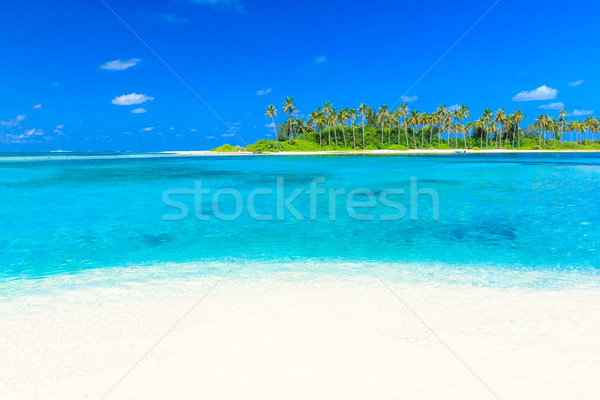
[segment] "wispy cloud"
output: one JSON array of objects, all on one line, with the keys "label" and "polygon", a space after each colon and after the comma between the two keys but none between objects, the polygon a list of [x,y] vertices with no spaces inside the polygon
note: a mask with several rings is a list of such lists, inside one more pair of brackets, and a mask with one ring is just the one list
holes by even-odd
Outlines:
[{"label": "wispy cloud", "polygon": [[124,60],[116,60],[107,62],[101,65],[102,70],[103,69],[116,71],[119,70],[125,70],[134,66],[138,64],[141,60],[142,59],[135,58],[131,58],[131,59],[123,61]]},{"label": "wispy cloud", "polygon": [[569,114],[572,116],[588,116],[594,114],[594,111],[583,109],[580,110],[576,109],[574,111]]},{"label": "wispy cloud", "polygon": [[17,126],[23,121],[25,120],[26,116],[27,115],[19,115],[14,118],[10,119],[6,121],[0,121],[0,126],[4,126],[10,128]]},{"label": "wispy cloud", "polygon": [[190,2],[203,5],[217,7],[229,8],[234,10],[238,12],[243,12],[243,5],[241,0],[189,0]]},{"label": "wispy cloud", "polygon": [[453,112],[459,109],[460,109],[460,105],[459,104],[455,104],[450,106],[449,105],[448,110],[451,112]]},{"label": "wispy cloud", "polygon": [[177,16],[176,14],[172,13],[166,13],[162,14],[158,14],[158,20],[165,23],[177,25],[187,23],[189,18]]},{"label": "wispy cloud", "polygon": [[582,85],[584,82],[584,80],[576,80],[578,81],[569,82],[569,85],[572,87],[576,87]]},{"label": "wispy cloud", "polygon": [[214,139],[217,137],[213,136],[205,136],[206,139]]},{"label": "wispy cloud", "polygon": [[25,131],[24,134],[26,136],[39,136],[44,135],[44,131],[41,129],[37,129],[33,128],[35,129],[30,129]]},{"label": "wispy cloud", "polygon": [[327,62],[328,61],[326,57],[327,56],[321,55],[314,58],[314,63],[317,64],[322,64]]},{"label": "wispy cloud", "polygon": [[551,100],[556,98],[558,94],[558,90],[549,87],[545,85],[543,85],[532,91],[522,91],[512,98],[513,101],[526,101],[547,100]]},{"label": "wispy cloud", "polygon": [[143,132],[149,132],[155,129],[153,128],[155,127],[146,127],[140,130]]},{"label": "wispy cloud", "polygon": [[42,108],[42,104],[37,104],[33,106],[32,105],[32,109],[40,109]]},{"label": "wispy cloud", "polygon": [[62,124],[60,124],[56,126],[56,128],[52,131],[55,133],[59,135],[63,135],[63,131],[64,125]]},{"label": "wispy cloud", "polygon": [[131,112],[135,114],[140,114],[145,113],[148,111],[144,108],[140,107],[141,108],[136,108],[131,111]]},{"label": "wispy cloud", "polygon": [[154,100],[154,98],[143,94],[130,93],[132,94],[118,96],[114,99],[110,101],[116,105],[125,105],[125,106],[129,105],[140,104],[145,102]]},{"label": "wispy cloud", "polygon": [[266,88],[268,89],[262,89],[257,91],[256,94],[260,96],[266,95],[270,94],[272,90],[271,88]]},{"label": "wispy cloud", "polygon": [[413,102],[417,101],[418,97],[419,96],[401,96],[401,101],[407,103]]},{"label": "wispy cloud", "polygon": [[543,105],[541,105],[538,107],[539,109],[556,110],[562,110],[565,106],[563,102],[554,102],[556,103],[551,103]]},{"label": "wispy cloud", "polygon": [[225,137],[231,137],[235,135],[232,133],[225,133],[227,134],[223,134],[220,136]]},{"label": "wispy cloud", "polygon": [[264,127],[270,128],[274,128],[275,126],[276,125],[272,122],[264,125],[266,126]]}]

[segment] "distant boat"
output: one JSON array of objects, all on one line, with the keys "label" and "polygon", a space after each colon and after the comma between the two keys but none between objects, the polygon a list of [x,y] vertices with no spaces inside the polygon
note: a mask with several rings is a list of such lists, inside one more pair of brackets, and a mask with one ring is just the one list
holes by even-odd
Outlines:
[{"label": "distant boat", "polygon": [[460,154],[466,153],[466,150],[461,150],[457,149],[456,151],[455,149],[455,153]]}]

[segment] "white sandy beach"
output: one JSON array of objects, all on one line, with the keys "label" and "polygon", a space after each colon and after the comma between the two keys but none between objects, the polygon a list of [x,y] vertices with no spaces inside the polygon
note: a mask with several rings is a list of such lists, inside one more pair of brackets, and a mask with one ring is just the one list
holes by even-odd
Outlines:
[{"label": "white sandy beach", "polygon": [[405,398],[416,399],[599,399],[600,393],[600,293],[597,289],[527,290],[397,284],[389,285],[394,294],[374,277],[294,281],[272,277],[259,279],[209,278],[151,283],[132,283],[116,286],[77,288],[62,292],[0,300],[0,399],[229,399],[246,398],[269,399],[389,399]]},{"label": "white sandy beach", "polygon": [[[302,155],[336,155],[340,154],[357,155],[452,155],[457,154],[457,150],[453,149],[446,150],[430,149],[389,150],[383,149],[381,150],[367,150],[345,151],[307,151],[285,152],[268,152],[258,153],[261,155],[289,155],[293,156]],[[458,149],[459,154],[502,154],[535,153],[558,153],[562,152],[573,153],[600,153],[598,150],[559,150],[555,151],[545,150],[523,150],[501,149],[493,149],[471,150]],[[247,152],[217,152],[205,150],[199,150],[197,151],[166,151],[161,153],[166,154],[170,154],[182,156],[196,156],[237,155],[241,156],[246,155],[255,155],[255,153]]]}]

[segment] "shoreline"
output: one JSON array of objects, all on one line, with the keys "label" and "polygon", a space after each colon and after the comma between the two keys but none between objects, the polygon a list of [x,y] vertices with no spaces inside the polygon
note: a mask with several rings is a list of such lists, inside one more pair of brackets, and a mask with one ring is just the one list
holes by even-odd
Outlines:
[{"label": "shoreline", "polygon": [[161,154],[165,154],[181,156],[204,156],[231,155],[235,156],[258,155],[271,155],[280,156],[289,155],[293,156],[302,155],[390,155],[451,155],[474,154],[509,154],[532,153],[600,153],[600,150],[512,150],[498,149],[476,150],[466,150],[462,149],[454,150],[422,149],[400,150],[361,150],[345,151],[341,150],[331,151],[304,151],[282,152],[264,152],[260,153],[244,152],[223,152],[207,151],[203,150],[199,151],[168,151],[158,152]]}]

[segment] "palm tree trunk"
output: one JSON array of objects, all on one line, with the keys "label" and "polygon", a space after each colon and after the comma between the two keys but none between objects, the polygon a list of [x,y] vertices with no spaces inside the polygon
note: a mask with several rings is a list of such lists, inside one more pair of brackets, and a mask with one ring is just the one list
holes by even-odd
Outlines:
[{"label": "palm tree trunk", "polygon": [[405,136],[406,141],[407,145],[407,149],[409,149],[409,144],[407,132],[406,120],[404,120]]},{"label": "palm tree trunk", "polygon": [[342,128],[341,126],[344,142],[344,146],[347,147],[347,144],[344,130],[344,126],[342,124]]},{"label": "palm tree trunk", "polygon": [[277,133],[275,121],[273,116],[272,115],[272,119],[274,131],[274,141],[277,141]]},{"label": "palm tree trunk", "polygon": [[328,125],[328,146],[331,146],[331,137],[330,130],[330,126],[328,123],[327,127]]},{"label": "palm tree trunk", "polygon": [[362,137],[363,147],[363,151],[365,148],[365,134],[364,127],[365,129],[364,119],[364,115],[363,115],[362,132]]},{"label": "palm tree trunk", "polygon": [[353,144],[353,149],[356,149],[355,136],[355,122],[353,122],[352,125]]},{"label": "palm tree trunk", "polygon": [[412,130],[414,144],[415,146],[415,150],[418,146],[416,140],[415,132],[414,127],[411,126]]},{"label": "palm tree trunk", "polygon": [[336,147],[338,146],[337,133],[336,125],[334,125],[334,136]]},{"label": "palm tree trunk", "polygon": [[514,150],[514,144],[515,132],[515,128],[513,125],[513,130],[512,143],[512,147]]},{"label": "palm tree trunk", "polygon": [[388,146],[391,146],[391,122],[388,126]]}]

